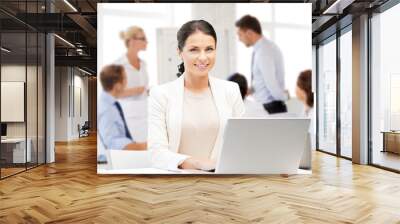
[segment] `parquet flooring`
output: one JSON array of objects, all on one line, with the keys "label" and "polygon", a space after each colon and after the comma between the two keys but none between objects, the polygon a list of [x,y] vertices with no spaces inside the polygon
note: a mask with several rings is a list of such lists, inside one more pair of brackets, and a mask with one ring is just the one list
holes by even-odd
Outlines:
[{"label": "parquet flooring", "polygon": [[278,176],[251,176],[247,175],[225,176],[166,176],[96,175],[96,143],[95,136],[66,144],[56,144],[56,163],[39,167],[18,175],[0,181],[0,223],[374,223],[400,223],[400,175],[368,166],[353,165],[351,162],[318,152],[313,153],[313,175]]},{"label": "parquet flooring", "polygon": [[5,167],[1,168],[1,173],[2,177],[6,177],[11,175],[25,170],[25,167],[21,168],[7,168],[9,167],[5,168],[3,168]]}]

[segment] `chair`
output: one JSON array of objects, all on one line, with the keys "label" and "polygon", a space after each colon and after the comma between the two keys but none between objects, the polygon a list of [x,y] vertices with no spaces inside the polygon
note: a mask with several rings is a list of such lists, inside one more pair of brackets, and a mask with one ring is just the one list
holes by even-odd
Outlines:
[{"label": "chair", "polygon": [[302,102],[296,98],[290,98],[290,99],[286,101],[287,111],[290,114],[298,115],[302,115],[304,112],[304,106]]},{"label": "chair", "polygon": [[85,122],[81,127],[78,123],[78,128],[79,138],[82,137],[87,137],[89,134],[90,124],[89,126],[89,121],[85,121]]}]

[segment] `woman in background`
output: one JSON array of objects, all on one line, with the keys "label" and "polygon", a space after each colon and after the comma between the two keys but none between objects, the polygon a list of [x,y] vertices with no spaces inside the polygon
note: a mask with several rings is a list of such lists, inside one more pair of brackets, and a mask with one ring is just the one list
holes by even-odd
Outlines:
[{"label": "woman in background", "polygon": [[223,131],[228,118],[241,116],[244,111],[244,107],[240,92],[237,84],[211,77],[209,72],[215,64],[217,37],[212,25],[203,20],[193,20],[182,25],[177,34],[178,46],[178,53],[183,62],[177,67],[181,74],[179,78],[171,82],[152,88],[150,92],[149,103],[149,135],[148,142],[154,167],[169,170],[175,170],[179,168],[186,169],[214,170],[222,144]]},{"label": "woman in background", "polygon": [[265,110],[262,104],[254,100],[251,96],[251,94],[249,98],[249,93],[248,84],[246,79],[245,76],[239,73],[234,73],[233,75],[229,76],[227,80],[230,81],[237,83],[239,87],[244,104],[245,108],[245,112],[242,117],[265,117],[269,116],[268,112]]},{"label": "woman in background", "polygon": [[302,160],[300,168],[311,169],[311,150],[315,150],[315,143],[316,135],[315,130],[314,97],[312,90],[312,74],[311,70],[306,70],[301,72],[297,80],[296,87],[296,95],[299,100],[304,104],[305,108],[304,112],[304,116],[305,116],[311,119],[309,130],[309,146],[303,154]]},{"label": "woman in background", "polygon": [[138,55],[140,51],[146,50],[147,46],[147,39],[143,29],[137,26],[132,26],[125,31],[120,33],[120,38],[124,41],[127,51],[122,57],[118,59],[115,63],[124,66],[127,76],[127,87],[124,92],[123,96],[125,99],[132,100],[145,99],[147,98],[148,80],[148,76],[146,68],[146,64]]},{"label": "woman in background", "polygon": [[145,142],[147,141],[147,132],[148,128],[147,121],[148,76],[146,68],[146,63],[139,56],[139,52],[146,50],[147,46],[147,39],[143,29],[137,26],[132,26],[125,31],[120,33],[120,37],[124,41],[127,51],[122,57],[118,59],[115,63],[123,66],[127,76],[127,84],[125,89],[121,96],[120,101],[128,127],[134,139]]}]

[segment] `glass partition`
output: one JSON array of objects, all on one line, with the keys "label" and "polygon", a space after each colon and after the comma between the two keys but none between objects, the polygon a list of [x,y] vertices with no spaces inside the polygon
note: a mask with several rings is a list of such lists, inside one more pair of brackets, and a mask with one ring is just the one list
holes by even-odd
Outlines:
[{"label": "glass partition", "polygon": [[371,156],[372,164],[400,171],[400,84],[400,64],[398,59],[400,58],[400,43],[399,45],[400,34],[397,29],[400,18],[400,3],[384,12],[373,16],[371,20],[372,38],[372,50],[371,97],[371,110],[370,112],[371,120],[372,154]]},{"label": "glass partition", "polygon": [[1,104],[0,108],[1,112],[1,121],[3,130],[1,144],[2,178],[26,170],[26,162],[30,162],[31,152],[26,150],[26,109],[26,99],[27,51],[26,44],[27,38],[25,32],[14,32],[4,33],[1,34],[1,45],[3,50],[1,52]]},{"label": "glass partition", "polygon": [[46,155],[45,146],[46,148],[45,141],[45,101],[46,86],[45,81],[46,81],[45,76],[46,55],[45,48],[46,43],[45,34],[39,32],[38,37],[38,62],[37,69],[38,67],[37,82],[37,113],[38,117],[37,118],[37,132],[38,130],[37,139],[37,159],[38,165],[46,163],[45,162]]},{"label": "glass partition", "polygon": [[37,165],[37,153],[38,145],[37,132],[38,132],[37,128],[38,104],[37,100],[38,96],[38,90],[37,86],[38,82],[38,47],[37,49],[38,41],[38,36],[36,32],[27,32],[27,53],[28,51],[27,60],[27,88],[26,98],[27,124],[27,151],[30,151],[29,158],[27,165],[28,168],[33,167]]},{"label": "glass partition", "polygon": [[317,83],[319,91],[318,92],[318,125],[318,149],[327,152],[336,154],[336,110],[336,97],[337,93],[336,86],[336,39],[333,37],[331,41],[319,46],[318,51],[318,83]]},{"label": "glass partition", "polygon": [[[1,127],[0,162],[0,177],[1,179],[36,166],[45,162],[45,63],[46,56],[45,47],[46,42],[44,33],[43,33],[13,17],[12,14],[6,14],[0,11],[0,44],[1,48],[0,65],[0,80],[1,100],[0,111]],[[26,12],[31,13],[44,13],[44,1],[5,1],[1,1],[0,6],[9,9],[14,9],[16,17],[26,16]]]},{"label": "glass partition", "polygon": [[341,35],[340,40],[340,129],[340,142],[341,146],[340,148],[341,156],[352,158],[352,34],[351,30]]}]

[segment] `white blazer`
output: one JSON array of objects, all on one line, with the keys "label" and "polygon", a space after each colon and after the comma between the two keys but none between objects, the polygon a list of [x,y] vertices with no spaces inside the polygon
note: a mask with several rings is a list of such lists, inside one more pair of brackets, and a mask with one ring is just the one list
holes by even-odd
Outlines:
[{"label": "white blazer", "polygon": [[[151,156],[153,167],[170,170],[176,170],[179,164],[190,156],[178,153],[181,134],[183,111],[184,85],[184,74],[181,77],[171,82],[159,86],[153,87],[150,91],[149,103],[148,140],[148,146]],[[222,145],[224,129],[228,118],[233,117],[240,117],[244,112],[244,105],[240,93],[238,85],[236,83],[209,77],[209,82],[214,101],[216,105],[220,121],[218,133],[214,147],[211,154],[211,159],[218,159],[220,150]]]}]

